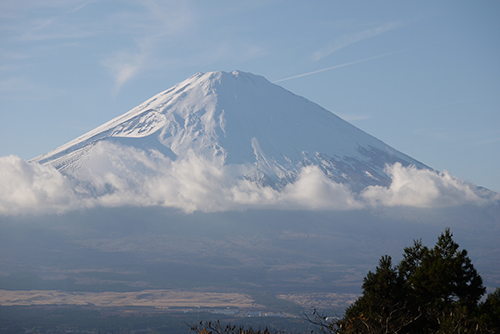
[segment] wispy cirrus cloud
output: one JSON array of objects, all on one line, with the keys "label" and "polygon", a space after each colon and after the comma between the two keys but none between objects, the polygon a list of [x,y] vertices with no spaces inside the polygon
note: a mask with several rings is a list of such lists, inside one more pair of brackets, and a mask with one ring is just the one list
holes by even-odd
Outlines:
[{"label": "wispy cirrus cloud", "polygon": [[16,2],[12,1],[5,6],[0,5],[0,24],[4,32],[8,32],[6,41],[14,41],[16,48],[20,42],[24,47],[32,42],[56,42],[62,40],[74,40],[96,35],[98,32],[94,30],[95,22],[92,18],[84,19],[75,16],[73,8],[88,3],[81,1],[18,1]]},{"label": "wispy cirrus cloud", "polygon": [[408,48],[410,49],[398,50],[400,51],[391,52],[375,56],[342,64],[329,67],[309,72],[293,76],[278,80],[272,82],[276,83],[307,76],[331,70],[348,66],[380,58],[388,56],[395,54],[412,49],[413,48]]},{"label": "wispy cirrus cloud", "polygon": [[101,61],[101,64],[107,68],[114,80],[115,84],[114,90],[115,94],[119,92],[122,86],[128,81],[143,70],[146,64],[146,60],[148,57],[148,51],[143,49],[133,52],[121,51],[112,56]]},{"label": "wispy cirrus cloud", "polygon": [[187,31],[191,29],[196,23],[194,11],[190,8],[188,2],[168,2],[152,1],[139,1],[134,3],[141,9],[137,11],[127,10],[113,14],[109,20],[114,32],[132,39],[133,44],[123,48],[102,60],[100,64],[108,69],[115,82],[115,94],[119,91],[124,84],[139,74],[152,69],[165,61],[159,55],[166,46],[171,45]]},{"label": "wispy cirrus cloud", "polygon": [[0,97],[6,100],[13,100],[21,98],[25,100],[47,100],[55,96],[59,96],[65,93],[63,90],[50,87],[47,86],[42,83],[38,82],[24,76],[5,76],[0,78]]},{"label": "wispy cirrus cloud", "polygon": [[[189,2],[142,0],[129,1],[118,7],[105,2],[76,0],[64,1],[52,0],[41,2],[27,0],[27,2],[0,3],[0,16],[4,19],[0,24],[4,30],[8,32],[6,43],[13,45],[12,52],[18,49],[35,60],[41,49],[45,52],[72,43],[82,43],[85,47],[84,52],[90,55],[112,75],[114,81],[115,91],[119,91],[124,84],[142,72],[154,69],[154,64],[165,56],[165,48],[170,46],[174,50],[175,41],[181,39],[185,31],[196,25],[195,12],[190,6]],[[99,11],[99,15],[92,14]]]},{"label": "wispy cirrus cloud", "polygon": [[[70,43],[84,55],[88,67],[95,60],[94,66],[111,77],[115,94],[119,93],[124,85],[142,74],[157,71],[167,71],[185,66],[205,66],[213,63],[230,61],[239,63],[262,56],[265,52],[259,43],[235,37],[233,33],[227,29],[227,16],[235,12],[248,10],[256,5],[229,5],[222,10],[214,9],[210,6],[196,6],[190,1],[133,0],[125,2],[118,6],[108,2],[87,0],[71,0],[67,2],[56,0],[51,0],[41,3],[29,0],[25,3],[0,4],[0,16],[5,18],[0,24],[7,33],[7,44],[12,45],[11,52],[24,53],[28,59],[22,64],[25,68],[38,59],[55,52]],[[200,27],[207,24],[214,25],[218,34],[210,34]],[[258,6],[265,6],[264,1]]]},{"label": "wispy cirrus cloud", "polygon": [[36,42],[50,40],[76,40],[95,35],[97,33],[92,31],[83,25],[80,25],[69,22],[59,18],[46,18],[32,21],[28,23],[21,33],[17,37],[18,40],[22,42]]},{"label": "wispy cirrus cloud", "polygon": [[74,0],[47,0],[43,1],[33,0],[25,0],[21,1],[0,1],[0,17],[5,18],[19,18],[25,16],[25,12],[32,12],[41,9],[74,8],[76,5],[77,9],[82,4],[90,1]]},{"label": "wispy cirrus cloud", "polygon": [[311,57],[313,61],[317,61],[332,54],[337,51],[343,48],[366,39],[374,37],[400,27],[404,25],[404,23],[400,21],[395,21],[361,31],[344,35],[336,39],[330,43],[325,47],[313,53]]}]

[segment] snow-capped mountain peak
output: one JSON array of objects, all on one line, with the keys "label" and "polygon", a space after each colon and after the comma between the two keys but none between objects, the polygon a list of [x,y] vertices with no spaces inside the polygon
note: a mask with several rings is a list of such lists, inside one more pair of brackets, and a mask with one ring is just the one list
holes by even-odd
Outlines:
[{"label": "snow-capped mountain peak", "polygon": [[238,71],[228,73],[219,71],[197,74],[167,90],[158,94],[126,113],[106,123],[70,142],[48,153],[33,159],[34,162],[51,165],[68,175],[90,172],[94,148],[101,142],[108,142],[149,152],[158,152],[172,160],[182,159],[189,153],[211,161],[218,161],[223,165],[239,165],[252,166],[254,171],[242,176],[278,187],[286,184],[295,178],[302,167],[310,165],[318,166],[328,177],[353,189],[361,189],[369,185],[387,185],[390,180],[384,171],[386,164],[400,163],[404,166],[414,165],[422,169],[426,166],[378,140],[319,106],[268,81],[264,77]]}]

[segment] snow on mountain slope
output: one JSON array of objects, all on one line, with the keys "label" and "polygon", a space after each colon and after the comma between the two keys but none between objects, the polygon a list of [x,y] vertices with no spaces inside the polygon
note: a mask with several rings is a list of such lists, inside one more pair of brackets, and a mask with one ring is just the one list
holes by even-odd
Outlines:
[{"label": "snow on mountain slope", "polygon": [[[98,144],[106,142],[142,151],[149,155],[153,151],[174,161],[185,159],[190,153],[222,166],[245,165],[243,177],[278,189],[295,180],[304,166],[312,165],[317,166],[332,180],[357,191],[371,185],[389,186],[391,178],[385,173],[384,168],[397,162],[404,166],[414,165],[421,170],[427,167],[362,131],[323,108],[272,83],[261,76],[235,71],[231,73],[220,72],[200,73],[155,96],[133,109],[74,140],[31,161],[53,166],[64,174],[82,179],[90,179],[100,171]],[[145,163],[141,170],[130,170],[139,164],[125,165],[115,157],[113,162],[106,162],[112,166],[123,165],[122,177],[140,182],[141,173],[155,173],[155,168],[148,168]]]}]

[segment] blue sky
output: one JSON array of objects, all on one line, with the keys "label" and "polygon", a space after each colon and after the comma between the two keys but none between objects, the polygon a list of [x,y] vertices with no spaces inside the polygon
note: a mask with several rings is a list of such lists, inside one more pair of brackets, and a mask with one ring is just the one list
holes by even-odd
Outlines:
[{"label": "blue sky", "polygon": [[149,98],[198,72],[240,70],[262,75],[296,94],[317,103],[399,150],[438,170],[447,170],[457,177],[500,192],[500,36],[500,2],[494,1],[355,1],[112,1],[45,0],[11,1],[2,0],[0,7],[0,157],[13,154],[26,160],[47,152],[127,111]]}]

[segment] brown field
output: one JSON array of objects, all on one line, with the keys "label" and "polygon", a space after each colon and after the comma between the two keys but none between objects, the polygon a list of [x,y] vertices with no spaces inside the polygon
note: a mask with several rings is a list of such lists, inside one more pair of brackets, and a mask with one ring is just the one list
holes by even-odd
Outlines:
[{"label": "brown field", "polygon": [[87,305],[115,307],[134,306],[143,306],[160,308],[181,307],[208,307],[212,308],[223,307],[253,308],[254,307],[263,307],[257,304],[247,295],[236,293],[221,293],[195,292],[175,290],[146,290],[138,292],[67,292],[52,290],[40,290],[20,291],[0,290],[0,306],[55,305]]},{"label": "brown field", "polygon": [[319,294],[295,294],[279,295],[275,297],[292,302],[305,308],[309,308],[314,307],[320,309],[341,308],[345,308],[352,304],[360,295],[355,294],[333,293],[323,293]]}]

